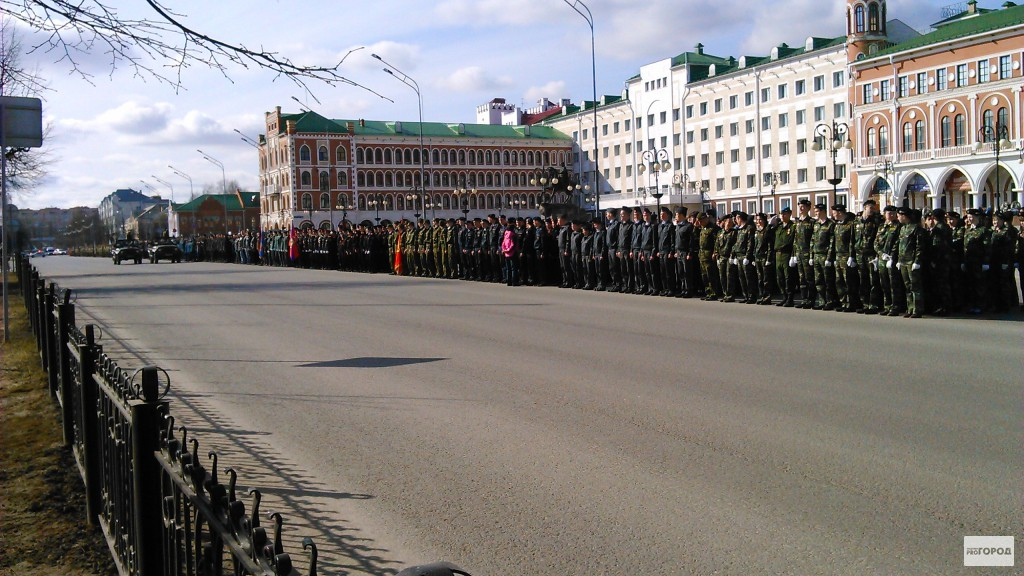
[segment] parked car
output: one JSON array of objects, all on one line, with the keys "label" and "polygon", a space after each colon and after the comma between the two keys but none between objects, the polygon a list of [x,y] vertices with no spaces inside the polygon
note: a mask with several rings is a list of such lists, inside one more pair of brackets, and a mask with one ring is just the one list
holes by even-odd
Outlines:
[{"label": "parked car", "polygon": [[111,256],[114,263],[118,266],[123,261],[132,261],[137,264],[141,264],[146,254],[145,250],[137,241],[131,240],[117,240],[111,251]]},{"label": "parked car", "polygon": [[47,249],[49,255],[66,255],[68,254],[67,250],[60,248],[53,248],[51,249]]},{"label": "parked car", "polygon": [[173,241],[167,240],[161,240],[151,245],[148,250],[150,263],[159,263],[160,259],[169,260],[173,263],[178,263],[182,261],[183,255],[182,251]]}]

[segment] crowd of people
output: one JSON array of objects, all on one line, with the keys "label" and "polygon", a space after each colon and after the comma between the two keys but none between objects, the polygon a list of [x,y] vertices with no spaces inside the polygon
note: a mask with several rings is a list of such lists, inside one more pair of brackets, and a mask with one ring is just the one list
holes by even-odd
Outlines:
[{"label": "crowd of people", "polygon": [[1024,241],[1012,212],[969,210],[964,213],[887,206],[880,212],[875,201],[866,201],[860,214],[849,212],[844,205],[827,206],[800,200],[796,215],[787,207],[779,215],[703,212],[691,213],[685,208],[652,210],[627,207],[606,210],[603,218],[573,223],[563,218],[512,218],[502,215],[471,219],[406,220],[382,225],[342,225],[336,230],[277,230],[199,239],[185,257],[251,264],[340,270],[538,286],[553,285],[568,289],[590,290],[909,317],[963,313],[1005,312],[1019,308],[1018,275]]}]

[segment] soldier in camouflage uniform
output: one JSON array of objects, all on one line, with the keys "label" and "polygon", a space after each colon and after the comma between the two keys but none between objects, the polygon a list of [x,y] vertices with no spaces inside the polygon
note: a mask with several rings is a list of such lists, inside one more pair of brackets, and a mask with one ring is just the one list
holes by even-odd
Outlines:
[{"label": "soldier in camouflage uniform", "polygon": [[[740,211],[735,213],[734,218],[735,228],[734,226],[735,239],[732,251],[732,263],[736,268],[739,288],[744,304],[755,304],[758,298],[757,281],[754,258],[754,230],[749,221],[749,214]],[[731,288],[730,292],[737,292]]]},{"label": "soldier in camouflage uniform", "polygon": [[923,288],[923,267],[925,260],[928,240],[924,231],[919,224],[919,211],[902,206],[897,212],[901,226],[899,234],[896,262],[906,289],[906,307],[905,318],[920,318],[925,306]]},{"label": "soldier in camouflage uniform", "polygon": [[714,257],[717,261],[719,271],[720,283],[723,289],[724,297],[719,300],[725,302],[735,302],[737,293],[739,288],[737,271],[732,253],[736,238],[733,219],[730,215],[723,215],[719,217],[720,229],[716,237]]},{"label": "soldier in camouflage uniform", "polygon": [[773,249],[775,272],[775,280],[782,299],[776,306],[793,307],[794,303],[795,288],[798,283],[797,261],[798,257],[794,255],[794,244],[796,232],[796,226],[792,219],[792,209],[787,206],[781,210],[781,222],[773,228]]},{"label": "soldier in camouflage uniform", "polygon": [[964,242],[965,228],[959,212],[951,211],[946,214],[946,221],[950,231],[950,243],[949,272],[951,291],[951,311],[962,311],[965,305],[966,298],[964,288]]},{"label": "soldier in camouflage uniform", "polygon": [[971,314],[979,314],[988,306],[987,293],[987,280],[986,276],[990,268],[991,248],[991,232],[984,224],[983,218],[979,210],[973,208],[966,211],[966,227],[964,235],[964,264],[963,270],[965,275],[968,310]]},{"label": "soldier in camouflage uniform", "polygon": [[1011,225],[1013,217],[1010,212],[995,212],[992,217],[991,240],[991,282],[990,286],[991,292],[990,300],[991,308],[996,312],[1005,312],[1019,305],[1016,287],[1013,275],[1015,266],[1018,231]]},{"label": "soldier in camouflage uniform", "polygon": [[699,212],[696,221],[699,229],[698,238],[698,249],[697,254],[704,291],[703,300],[718,300],[723,294],[720,284],[720,277],[715,256],[715,250],[716,240],[720,229],[705,212]]},{"label": "soldier in camouflage uniform", "polygon": [[835,282],[835,261],[834,246],[835,224],[827,215],[827,209],[825,204],[815,204],[816,216],[811,241],[811,258],[813,262],[816,299],[813,309],[818,310],[834,310],[838,304]]},{"label": "soldier in camouflage uniform", "polygon": [[756,303],[760,305],[771,305],[772,293],[772,273],[774,269],[773,253],[774,225],[769,225],[767,215],[759,212],[755,217],[754,244],[753,252],[757,283],[757,290],[760,296]]},{"label": "soldier in camouflage uniform", "polygon": [[905,298],[901,277],[894,265],[900,226],[897,216],[897,207],[889,205],[884,208],[884,222],[880,227],[876,235],[875,248],[878,255],[878,267],[880,283],[882,290],[883,304],[882,315],[897,316],[902,314]]},{"label": "soldier in camouflage uniform", "polygon": [[797,259],[797,273],[802,300],[800,308],[809,309],[814,305],[816,298],[813,263],[811,252],[811,244],[814,228],[814,218],[809,214],[811,206],[810,201],[802,198],[798,203],[798,215],[795,219],[794,240],[794,254]]},{"label": "soldier in camouflage uniform", "polygon": [[847,211],[845,205],[839,204],[832,207],[833,218],[835,222],[833,242],[833,247],[836,276],[836,288],[838,299],[837,311],[848,312],[854,312],[861,308],[859,293],[859,280],[857,267],[858,261],[855,251],[856,240],[855,236],[856,224],[854,214]]},{"label": "soldier in camouflage uniform", "polygon": [[876,211],[877,205],[874,200],[869,199],[864,202],[862,212],[855,225],[855,247],[860,284],[859,290],[862,307],[858,312],[873,314],[880,312],[882,305],[882,294],[879,267],[879,258],[875,245],[881,218]]},{"label": "soldier in camouflage uniform", "polygon": [[947,316],[952,306],[952,295],[950,283],[950,268],[952,244],[952,235],[945,222],[945,212],[940,209],[934,209],[925,216],[925,226],[927,241],[928,266],[925,271],[925,299],[929,304],[931,314],[938,316]]}]

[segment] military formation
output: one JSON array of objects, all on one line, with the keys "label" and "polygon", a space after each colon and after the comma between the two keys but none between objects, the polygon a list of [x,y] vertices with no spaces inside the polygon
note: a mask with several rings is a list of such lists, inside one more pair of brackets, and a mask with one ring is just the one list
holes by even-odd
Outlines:
[{"label": "military formation", "polygon": [[795,214],[787,207],[779,215],[703,212],[691,213],[685,208],[652,210],[627,207],[606,210],[604,217],[585,222],[497,215],[473,219],[404,220],[375,226],[342,224],[337,230],[301,230],[242,233],[228,247],[236,263],[327,269],[537,286],[554,285],[568,289],[590,290],[916,318],[926,315],[999,313],[1019,309],[1017,278],[1024,240],[1011,212],[986,213],[972,208],[964,214],[890,206],[881,209],[869,199],[857,215],[842,205],[815,205],[801,199]]}]

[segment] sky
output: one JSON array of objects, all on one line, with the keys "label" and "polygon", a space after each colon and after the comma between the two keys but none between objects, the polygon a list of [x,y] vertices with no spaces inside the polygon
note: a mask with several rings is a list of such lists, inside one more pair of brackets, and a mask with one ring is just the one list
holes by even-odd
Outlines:
[{"label": "sky", "polygon": [[[264,114],[280,105],[285,112],[300,112],[300,104],[332,119],[417,120],[417,94],[383,71],[375,53],[417,81],[422,93],[424,122],[475,122],[475,107],[497,97],[528,108],[544,97],[578,102],[592,97],[590,26],[565,0],[377,0],[370,2],[307,0],[166,0],[187,25],[218,40],[271,50],[300,64],[330,66],[348,53],[340,72],[394,102],[350,85],[331,86],[311,81],[306,90],[287,79],[257,68],[229,67],[225,75],[196,62],[182,71],[179,89],[115,64],[102,50],[79,54],[79,66],[91,76],[75,74],[60,53],[37,50],[24,54],[21,62],[43,76],[50,89],[42,94],[44,121],[50,128],[44,146],[49,161],[47,177],[34,189],[14,194],[12,202],[22,208],[94,206],[116,189],[129,188],[181,202],[212,187],[219,191],[223,179],[237,181],[245,191],[258,190],[258,152],[234,131],[255,139],[264,127]],[[644,65],[704,45],[706,53],[722,56],[763,55],[779,44],[801,45],[808,36],[837,36],[845,33],[844,0],[646,0],[586,0],[595,24],[598,94],[621,94],[624,82]],[[924,32],[941,17],[941,9],[952,0],[888,0],[888,15]],[[138,0],[102,0],[128,18],[156,16]],[[26,49],[40,41],[31,29],[21,28],[18,35]],[[201,155],[198,149],[224,164],[224,171]],[[1002,1],[981,0],[980,7],[996,8]],[[192,178],[192,183],[172,171],[171,166]]]}]

